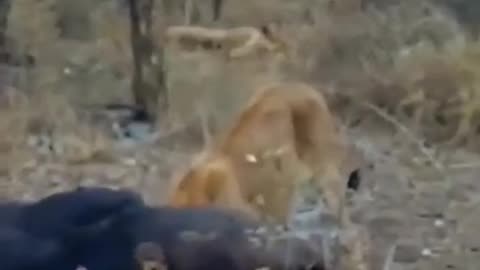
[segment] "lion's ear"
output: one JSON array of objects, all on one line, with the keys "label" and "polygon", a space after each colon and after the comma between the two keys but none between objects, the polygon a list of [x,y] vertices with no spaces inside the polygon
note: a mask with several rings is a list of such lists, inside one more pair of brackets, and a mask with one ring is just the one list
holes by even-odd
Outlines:
[{"label": "lion's ear", "polygon": [[268,23],[270,24],[264,24],[259,27],[261,32],[266,39],[270,41],[273,45],[273,50],[286,56],[289,56],[289,49],[290,47],[287,41],[283,35],[281,34],[281,30],[279,26],[273,23]]}]

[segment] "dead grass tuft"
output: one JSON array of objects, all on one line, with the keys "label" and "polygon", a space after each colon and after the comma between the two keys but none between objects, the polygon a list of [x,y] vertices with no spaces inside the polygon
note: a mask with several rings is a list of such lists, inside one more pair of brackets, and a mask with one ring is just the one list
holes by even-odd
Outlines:
[{"label": "dead grass tuft", "polygon": [[61,162],[71,163],[86,162],[109,150],[110,144],[108,138],[80,119],[63,95],[48,91],[35,93],[28,97],[16,89],[9,89],[2,101],[6,104],[0,108],[2,115],[0,122],[0,131],[3,135],[0,141],[0,156],[2,166],[1,171],[5,174],[13,173],[22,169],[25,165],[33,160],[40,159]]}]

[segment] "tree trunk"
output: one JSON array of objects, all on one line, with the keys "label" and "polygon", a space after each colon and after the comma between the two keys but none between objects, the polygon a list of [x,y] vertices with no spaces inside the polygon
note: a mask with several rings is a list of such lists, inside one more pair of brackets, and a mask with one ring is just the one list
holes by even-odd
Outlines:
[{"label": "tree trunk", "polygon": [[212,0],[212,19],[214,22],[220,19],[224,0]]},{"label": "tree trunk", "polygon": [[130,35],[133,60],[133,67],[134,67],[131,87],[135,104],[137,106],[144,109],[148,117],[152,120],[156,118],[160,98],[165,99],[165,82],[163,66],[162,48],[158,48],[159,52],[155,61],[152,60],[154,51],[157,46],[153,43],[152,26],[152,13],[154,4],[153,0],[128,0],[130,15]]},{"label": "tree trunk", "polygon": [[0,0],[0,48],[4,49],[6,45],[6,34],[8,21],[8,17],[10,9],[10,0]]}]

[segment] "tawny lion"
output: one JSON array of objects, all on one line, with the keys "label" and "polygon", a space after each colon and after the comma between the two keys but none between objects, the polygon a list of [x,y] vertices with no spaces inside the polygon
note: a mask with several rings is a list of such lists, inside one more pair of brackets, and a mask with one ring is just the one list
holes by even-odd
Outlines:
[{"label": "tawny lion", "polygon": [[173,181],[174,187],[169,201],[170,205],[180,207],[191,206],[214,205],[239,209],[259,218],[270,218],[274,221],[285,223],[288,219],[296,186],[305,179],[310,180],[321,195],[332,214],[343,219],[342,212],[347,180],[341,172],[346,155],[346,146],[323,96],[315,89],[308,85],[300,83],[277,83],[259,89],[236,119],[231,127],[217,139],[215,143],[198,156],[186,173]]},{"label": "tawny lion", "polygon": [[287,45],[280,38],[273,25],[267,25],[260,28],[245,26],[227,29],[215,28],[209,28],[198,26],[170,26],[166,31],[166,40],[174,47],[191,47],[195,48],[201,46],[205,49],[223,51],[228,58],[239,58],[259,52],[280,52],[285,53]]}]

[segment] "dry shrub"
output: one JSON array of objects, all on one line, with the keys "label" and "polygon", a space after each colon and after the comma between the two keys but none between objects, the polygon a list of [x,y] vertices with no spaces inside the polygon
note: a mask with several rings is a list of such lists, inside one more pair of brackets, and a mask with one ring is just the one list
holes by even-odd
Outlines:
[{"label": "dry shrub", "polygon": [[404,112],[416,117],[417,127],[430,138],[436,141],[447,141],[451,143],[464,143],[466,139],[473,139],[472,135],[477,135],[479,127],[480,93],[480,43],[466,40],[448,43],[443,49],[437,51],[427,48],[420,48],[410,51],[402,60],[402,65],[396,70],[403,83],[405,90],[404,98],[397,103],[397,114]]},{"label": "dry shrub", "polygon": [[[235,31],[235,29],[218,30],[206,28],[194,28],[202,30],[197,34],[186,33],[174,38],[180,42],[167,42],[165,49],[165,62],[167,77],[168,100],[170,109],[170,115],[174,122],[184,123],[194,119],[200,114],[212,121],[212,127],[216,130],[225,124],[249,97],[251,93],[257,84],[277,78],[281,75],[278,69],[282,62],[282,55],[278,51],[273,50],[254,40],[253,50],[247,50],[245,55],[237,57],[229,57],[230,53],[246,44],[250,40],[241,35],[240,44],[230,45],[230,33]],[[216,44],[227,50],[204,47],[205,44]],[[249,27],[247,32],[260,33]],[[211,32],[220,33],[220,37],[214,37]],[[265,41],[265,37],[261,36],[261,40]]]},{"label": "dry shrub", "polygon": [[0,126],[0,131],[3,135],[0,141],[0,158],[2,166],[1,171],[5,174],[14,174],[25,167],[29,163],[42,157],[59,162],[76,163],[89,161],[108,151],[110,146],[108,139],[102,134],[88,126],[88,124],[80,120],[63,95],[52,92],[38,92],[28,97],[16,89],[8,89],[2,99]]},{"label": "dry shrub", "polygon": [[92,17],[95,28],[96,40],[103,59],[105,61],[111,65],[113,70],[121,77],[128,77],[133,71],[131,63],[132,59],[130,44],[130,23],[128,15],[120,13],[115,2],[104,2],[101,6],[92,13]]},{"label": "dry shrub", "polygon": [[223,23],[229,26],[238,25],[250,25],[259,26],[267,23],[276,22],[288,22],[292,23],[299,22],[303,19],[308,19],[310,9],[320,6],[324,6],[323,1],[301,0],[294,1],[284,0],[266,0],[262,1],[250,0],[244,0],[242,1],[225,1],[222,14],[222,23]]},{"label": "dry shrub", "polygon": [[314,18],[313,23],[292,24],[284,28],[285,33],[292,41],[296,54],[298,68],[305,67],[301,72],[309,73],[317,79],[332,81],[346,82],[358,80],[368,75],[365,71],[366,66],[378,71],[391,70],[396,55],[407,46],[411,46],[423,41],[429,42],[436,46],[454,37],[460,30],[456,23],[452,20],[441,10],[426,3],[411,4],[407,3],[395,5],[381,11],[374,9],[352,11],[348,16],[338,16],[321,6],[312,11]]},{"label": "dry shrub", "polygon": [[[91,55],[93,50],[83,49],[81,42],[77,47],[68,47],[72,44],[60,39],[57,24],[58,17],[55,11],[56,0],[36,1],[32,0],[12,1],[8,21],[8,37],[15,41],[20,52],[27,52],[33,55],[36,63],[35,67],[23,70],[20,82],[16,87],[20,89],[7,89],[0,101],[6,103],[1,108],[3,117],[0,121],[0,129],[4,134],[0,142],[1,147],[2,170],[7,173],[21,169],[25,163],[39,156],[37,150],[43,149],[47,158],[64,159],[68,162],[88,159],[101,149],[106,149],[108,144],[107,139],[78,118],[70,102],[73,98],[68,95],[68,86],[64,84],[65,80],[64,68],[68,57],[74,58],[79,52],[78,48],[82,48],[81,52]],[[72,52],[72,48],[78,49]],[[34,150],[30,147],[35,145]]]},{"label": "dry shrub", "polygon": [[30,0],[22,0],[20,1],[12,1],[11,8],[8,18],[8,28],[7,35],[14,39],[19,45],[21,49],[31,53],[37,57],[41,54],[40,51],[48,46],[58,38],[59,32],[55,25],[57,17],[54,11],[55,0],[46,0],[42,1]]},{"label": "dry shrub", "polygon": [[2,97],[2,106],[0,106],[0,112],[2,116],[0,119],[0,132],[2,135],[0,141],[0,171],[2,175],[8,174],[12,168],[14,168],[27,159],[25,144],[27,124],[25,120],[27,116],[26,112],[22,110],[18,110],[18,107],[27,108],[27,101],[25,96],[18,92],[18,90],[11,88],[9,88],[4,90]]},{"label": "dry shrub", "polygon": [[349,100],[348,106],[336,107],[335,110],[351,113],[351,104],[369,103],[379,107],[406,122],[433,142],[463,142],[478,130],[478,65],[478,43],[470,40],[454,18],[446,11],[428,1],[394,1],[380,10],[374,8],[360,9],[346,9],[349,13],[341,14],[322,5],[312,6],[312,21],[299,20],[281,27],[283,38],[287,37],[294,61],[290,62],[290,72],[302,76],[306,79],[334,85],[335,90],[331,103],[339,106],[341,98]]},{"label": "dry shrub", "polygon": [[36,92],[31,97],[29,106],[26,110],[28,114],[27,122],[28,134],[45,134],[50,136],[51,142],[52,154],[55,159],[70,163],[87,162],[98,157],[108,151],[110,146],[110,141],[104,134],[90,126],[86,121],[80,118],[64,94],[52,91]]}]

